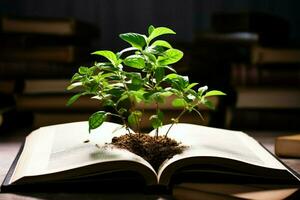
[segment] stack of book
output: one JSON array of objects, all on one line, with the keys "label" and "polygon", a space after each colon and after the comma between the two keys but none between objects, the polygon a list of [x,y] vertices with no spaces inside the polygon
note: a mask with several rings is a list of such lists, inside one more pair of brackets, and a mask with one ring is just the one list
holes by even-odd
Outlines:
[{"label": "stack of book", "polygon": [[[235,35],[236,39],[231,41],[227,38],[227,46],[231,44],[231,51],[228,50],[222,54],[227,55],[227,64],[230,72],[229,81],[235,92],[236,96],[236,104],[232,114],[232,128],[245,129],[283,129],[299,129],[298,123],[300,119],[300,92],[299,88],[300,82],[300,48],[293,44],[292,46],[289,36],[290,25],[286,20],[276,16],[263,13],[249,12],[243,12],[239,13],[216,13],[212,18],[212,26],[217,35]],[[248,43],[237,42],[237,35],[251,35],[251,38],[248,37]]]},{"label": "stack of book", "polygon": [[[14,100],[13,104],[18,112],[29,112],[33,113],[34,119],[34,126],[47,125],[51,120],[40,123],[38,119],[38,115],[48,113],[50,116],[65,113],[65,105],[70,94],[66,93],[66,88],[68,81],[81,65],[90,64],[91,61],[89,57],[91,51],[91,46],[92,40],[97,38],[99,34],[99,30],[90,24],[71,18],[52,18],[30,17],[22,17],[2,16],[0,19],[0,41],[1,45],[0,54],[0,92],[13,95]],[[66,118],[60,117],[60,122],[64,122]],[[81,116],[78,112],[75,116]],[[81,109],[74,110],[77,112]],[[82,117],[80,119],[87,119]]]}]

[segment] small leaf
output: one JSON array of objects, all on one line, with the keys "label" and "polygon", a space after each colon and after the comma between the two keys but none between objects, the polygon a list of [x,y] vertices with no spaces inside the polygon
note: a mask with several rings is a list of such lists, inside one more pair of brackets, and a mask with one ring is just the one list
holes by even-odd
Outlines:
[{"label": "small leaf", "polygon": [[100,50],[102,51],[98,51],[91,53],[94,55],[98,55],[102,56],[106,58],[116,67],[117,67],[118,63],[118,59],[116,55],[116,54],[111,51],[105,50]]},{"label": "small leaf", "polygon": [[162,120],[160,119],[158,115],[153,115],[148,119],[150,119],[152,127],[155,129],[161,127],[163,124]]},{"label": "small leaf", "polygon": [[147,47],[144,51],[144,53],[147,53],[157,55],[161,55],[165,52],[165,48],[161,46],[151,46]]},{"label": "small leaf", "polygon": [[124,61],[125,65],[127,65],[127,66],[139,69],[143,69],[145,66],[145,62],[142,56],[138,55],[133,55],[126,57]]},{"label": "small leaf", "polygon": [[151,41],[151,40],[161,35],[168,34],[177,34],[174,31],[168,28],[164,27],[157,27],[159,28],[155,28],[151,33],[148,38],[147,43],[148,41],[148,45]]},{"label": "small leaf", "polygon": [[87,74],[89,72],[89,68],[87,67],[85,67],[81,66],[78,71],[79,71],[80,74],[83,75]]},{"label": "small leaf", "polygon": [[155,28],[153,25],[150,25],[148,28],[148,34],[150,35],[153,31]]},{"label": "small leaf", "polygon": [[127,112],[127,109],[123,108],[120,108],[118,111],[120,115],[122,115]]},{"label": "small leaf", "polygon": [[175,107],[185,107],[186,105],[186,101],[184,99],[180,98],[177,98],[172,101],[172,106]]},{"label": "small leaf", "polygon": [[82,93],[78,93],[78,94],[73,95],[68,101],[66,105],[69,106],[75,102],[79,97],[83,95]]},{"label": "small leaf", "polygon": [[94,113],[90,116],[89,121],[89,132],[93,129],[95,129],[99,127],[99,126],[103,124],[103,123],[106,119],[107,117],[107,113],[103,111],[99,111]]},{"label": "small leaf", "polygon": [[153,42],[151,46],[160,46],[168,48],[172,48],[172,46],[170,45],[171,44],[166,41],[162,40],[158,40],[154,42]]},{"label": "small leaf", "polygon": [[173,79],[177,79],[179,75],[174,73],[170,73],[172,74],[167,74],[169,75],[165,76],[164,80],[168,79],[173,80]]},{"label": "small leaf", "polygon": [[142,112],[140,111],[135,111],[131,113],[128,117],[128,121],[130,125],[137,125],[140,121],[142,116]]},{"label": "small leaf", "polygon": [[72,76],[71,81],[72,82],[79,81],[82,77],[83,76],[78,73],[76,73]]},{"label": "small leaf", "polygon": [[220,91],[216,90],[213,90],[208,92],[203,96],[206,97],[213,96],[226,95],[226,94]]},{"label": "small leaf", "polygon": [[167,65],[175,63],[179,61],[183,56],[183,52],[179,50],[175,49],[168,49],[168,50],[164,52],[163,56],[159,56],[158,59],[158,64],[161,65]]},{"label": "small leaf", "polygon": [[165,75],[165,71],[164,68],[160,67],[157,67],[155,70],[154,74],[156,81],[156,83],[158,83],[163,79]]},{"label": "small leaf", "polygon": [[67,90],[71,90],[77,87],[82,86],[82,82],[77,82],[73,83],[67,87]]},{"label": "small leaf", "polygon": [[197,83],[193,83],[189,84],[189,86],[187,88],[188,91],[190,89],[197,85],[199,84]]},{"label": "small leaf", "polygon": [[119,37],[123,40],[127,42],[132,45],[132,46],[137,48],[141,50],[142,50],[142,49],[146,44],[146,38],[145,40],[146,36],[144,35],[143,35],[136,33],[123,33],[125,34],[120,34]]},{"label": "small leaf", "polygon": [[214,104],[210,101],[204,98],[202,98],[201,103],[207,107],[212,110],[216,109],[215,108]]},{"label": "small leaf", "polygon": [[202,86],[204,87],[200,87],[198,90],[198,93],[200,97],[204,94],[203,93],[209,88],[206,86]]}]

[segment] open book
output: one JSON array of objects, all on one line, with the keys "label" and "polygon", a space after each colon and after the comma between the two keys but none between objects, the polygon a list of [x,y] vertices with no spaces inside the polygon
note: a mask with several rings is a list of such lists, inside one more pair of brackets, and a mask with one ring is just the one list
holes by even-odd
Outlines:
[{"label": "open book", "polygon": [[[74,191],[75,185],[100,188],[104,187],[117,189],[126,187],[131,188],[139,186],[165,186],[170,188],[172,184],[178,184],[184,182],[199,182],[203,181],[220,182],[264,182],[298,184],[300,179],[257,142],[246,134],[242,132],[181,123],[174,125],[168,136],[177,140],[187,147],[182,154],[178,154],[162,163],[157,172],[153,169],[151,165],[142,158],[126,150],[117,148],[109,144],[112,138],[126,133],[125,129],[119,124],[108,122],[88,134],[88,122],[75,122],[74,123],[62,124],[39,128],[27,136],[25,143],[2,185],[2,191],[19,190],[34,190],[56,188],[64,191],[69,184]],[[164,134],[170,125],[164,125],[159,132]],[[148,133],[154,135],[155,131]],[[89,138],[89,144],[85,142]]]}]

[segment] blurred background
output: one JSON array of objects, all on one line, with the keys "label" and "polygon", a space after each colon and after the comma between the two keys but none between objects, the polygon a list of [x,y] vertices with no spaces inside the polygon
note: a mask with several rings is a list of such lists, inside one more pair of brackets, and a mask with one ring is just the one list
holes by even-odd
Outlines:
[{"label": "blurred background", "polygon": [[[182,1],[166,0],[149,0],[145,1],[131,0],[122,1],[112,0],[42,0],[1,0],[0,5],[1,24],[0,43],[0,130],[12,129],[22,126],[35,128],[46,125],[81,120],[87,120],[89,115],[102,107],[100,103],[83,98],[71,107],[64,106],[72,93],[65,90],[73,73],[82,65],[89,65],[98,58],[90,56],[91,52],[102,49],[118,51],[127,45],[117,37],[120,33],[131,32],[146,33],[149,25],[170,27],[178,34],[165,38],[185,53],[184,59],[174,66],[179,73],[190,76],[191,82],[195,81],[203,85],[208,85],[210,89],[217,89],[225,92],[228,96],[212,100],[216,103],[216,111],[210,111],[203,107],[199,108],[205,118],[204,122],[193,114],[186,116],[182,121],[240,130],[300,130],[300,26],[299,1],[293,0],[286,1],[274,0],[189,0]],[[170,119],[176,112],[169,105],[164,105],[167,115]],[[152,106],[144,106],[145,114],[150,116],[153,111]]]}]

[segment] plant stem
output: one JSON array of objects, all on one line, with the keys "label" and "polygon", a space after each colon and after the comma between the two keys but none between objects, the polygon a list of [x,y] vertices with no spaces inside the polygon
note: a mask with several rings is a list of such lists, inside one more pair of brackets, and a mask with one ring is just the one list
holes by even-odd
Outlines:
[{"label": "plant stem", "polygon": [[131,133],[127,123],[126,124],[126,120],[124,118],[119,112],[115,106],[112,106],[114,109],[118,114],[119,115],[111,113],[110,112],[111,115],[116,116],[120,118],[121,118],[122,122],[125,126],[125,128],[128,132],[130,136],[131,134]]},{"label": "plant stem", "polygon": [[166,138],[169,132],[175,123],[177,123],[182,116],[182,115],[188,110],[184,109],[182,111],[171,125],[168,129],[165,135],[165,139]]},{"label": "plant stem", "polygon": [[[156,102],[156,114],[158,118],[158,116],[159,106],[157,100]],[[160,127],[157,127],[156,132],[156,138],[158,138],[159,128]]]}]

